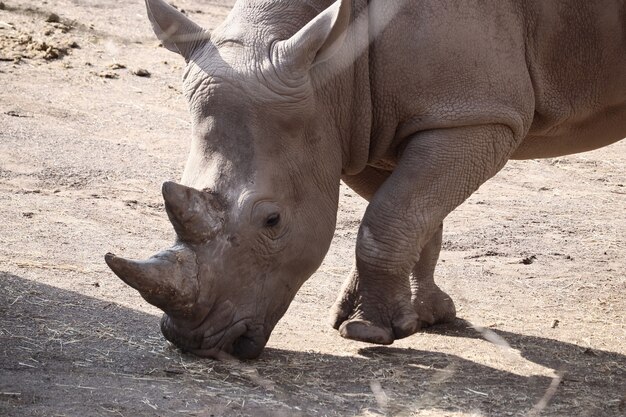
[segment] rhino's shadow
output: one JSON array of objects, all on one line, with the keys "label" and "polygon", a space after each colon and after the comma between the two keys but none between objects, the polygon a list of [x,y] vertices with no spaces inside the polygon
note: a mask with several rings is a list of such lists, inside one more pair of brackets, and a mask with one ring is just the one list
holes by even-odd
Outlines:
[{"label": "rhino's shadow", "polygon": [[[109,414],[142,416],[165,415],[249,415],[253,416],[334,415],[349,416],[363,415],[367,409],[392,415],[428,412],[434,415],[449,412],[478,412],[483,415],[525,415],[544,395],[552,380],[549,376],[527,376],[515,369],[490,367],[458,356],[429,351],[388,347],[367,347],[360,350],[360,356],[343,356],[267,348],[259,360],[245,363],[225,363],[195,358],[168,348],[160,334],[157,317],[108,302],[52,287],[0,272],[0,415],[96,415]],[[584,349],[576,345],[543,338],[498,332],[528,360],[556,369],[566,367],[566,374],[543,415],[618,415],[626,379],[626,357],[617,353]],[[454,337],[481,337],[461,320],[446,328],[430,330]]]},{"label": "rhino's shadow", "polygon": [[[607,352],[591,348],[558,341],[553,339],[531,336],[493,329],[477,329],[469,322],[460,318],[451,323],[439,326],[434,326],[425,330],[425,332],[453,337],[480,339],[490,338],[484,332],[495,334],[498,339],[515,351],[519,352],[523,358],[540,365],[564,373],[566,380],[574,378],[571,374],[578,371],[587,366],[593,367],[607,361],[615,360],[622,365],[614,370],[620,371],[622,378],[626,376],[624,367],[626,357],[614,352]],[[622,383],[626,385],[626,379],[621,379]]]}]

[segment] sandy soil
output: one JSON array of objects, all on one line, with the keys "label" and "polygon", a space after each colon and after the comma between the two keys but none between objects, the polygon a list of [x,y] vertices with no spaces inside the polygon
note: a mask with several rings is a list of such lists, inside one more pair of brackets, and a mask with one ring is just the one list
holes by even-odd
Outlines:
[{"label": "sandy soil", "polygon": [[[626,416],[626,141],[590,153],[555,159],[511,163],[447,219],[438,282],[456,299],[460,320],[416,335],[384,348],[341,339],[327,323],[327,312],[350,266],[359,219],[366,203],[344,187],[335,240],[322,267],[301,290],[258,361],[241,363],[201,360],[168,347],[158,329],[159,312],[108,271],[102,256],[108,251],[142,259],[169,245],[173,236],[159,193],[161,181],[179,179],[188,151],[189,119],[180,93],[181,59],[159,47],[151,32],[141,1],[89,0],[1,0],[0,19],[0,415],[7,416],[466,416]],[[210,28],[222,21],[232,1],[175,0],[192,18]],[[149,71],[150,77],[136,75],[139,68]]]}]

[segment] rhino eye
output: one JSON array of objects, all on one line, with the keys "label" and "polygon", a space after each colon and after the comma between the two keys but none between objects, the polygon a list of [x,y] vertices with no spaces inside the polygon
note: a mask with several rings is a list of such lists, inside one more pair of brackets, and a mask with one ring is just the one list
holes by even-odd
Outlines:
[{"label": "rhino eye", "polygon": [[265,226],[268,227],[273,227],[277,226],[280,220],[280,214],[276,213],[273,213],[268,216],[265,222]]}]

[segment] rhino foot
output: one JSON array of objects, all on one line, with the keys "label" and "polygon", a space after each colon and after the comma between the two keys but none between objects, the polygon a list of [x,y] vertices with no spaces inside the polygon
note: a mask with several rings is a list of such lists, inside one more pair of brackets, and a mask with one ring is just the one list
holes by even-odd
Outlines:
[{"label": "rhino foot", "polygon": [[382,291],[376,288],[366,289],[359,281],[355,271],[345,284],[340,296],[331,310],[330,318],[332,326],[339,331],[342,337],[349,339],[378,344],[389,345],[396,339],[404,338],[416,332],[420,326],[417,313],[411,302],[410,294],[407,289],[397,290],[390,294],[389,288]]},{"label": "rhino foot", "polygon": [[412,302],[415,310],[419,318],[420,328],[428,327],[435,324],[451,322],[456,318],[456,310],[455,305],[451,297],[435,285],[434,288],[428,291],[420,291],[416,294],[414,294]]}]

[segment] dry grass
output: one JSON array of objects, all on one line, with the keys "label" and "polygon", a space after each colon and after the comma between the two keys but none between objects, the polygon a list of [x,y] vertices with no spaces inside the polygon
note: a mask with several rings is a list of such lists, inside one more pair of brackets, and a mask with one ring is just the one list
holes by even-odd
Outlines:
[{"label": "dry grass", "polygon": [[[477,383],[481,374],[468,375],[468,364],[461,359],[422,352],[417,357],[410,352],[388,348],[364,348],[360,357],[336,357],[314,352],[298,353],[271,349],[258,361],[242,362],[225,355],[218,361],[205,360],[184,354],[163,340],[160,335],[142,331],[120,333],[120,314],[128,314],[116,306],[93,300],[77,298],[76,294],[55,291],[46,292],[33,283],[27,283],[8,276],[3,279],[2,294],[6,319],[0,328],[0,338],[7,347],[1,365],[5,369],[50,373],[51,361],[61,362],[52,368],[71,366],[71,372],[84,377],[57,380],[48,387],[76,398],[104,395],[127,400],[124,406],[100,405],[103,412],[125,416],[129,401],[144,410],[167,411],[167,415],[204,415],[215,408],[204,404],[210,400],[243,415],[254,415],[261,410],[271,410],[272,416],[315,415],[391,416],[396,417],[441,415],[460,416],[482,415],[476,404],[510,401],[510,412],[503,415],[543,416],[564,382],[570,383],[580,377],[577,370],[571,377],[564,369],[553,373],[553,377],[540,389],[519,404],[505,399],[495,386]],[[494,345],[502,360],[523,360],[523,354],[501,335],[490,329],[475,326],[477,333],[485,340]],[[181,394],[192,399],[171,408],[162,398]],[[18,390],[0,391],[0,397],[18,401],[24,394]],[[471,325],[462,324],[462,332]],[[598,356],[587,354],[592,361]],[[614,409],[620,405],[611,403]],[[144,320],[155,320],[149,316]]]}]

